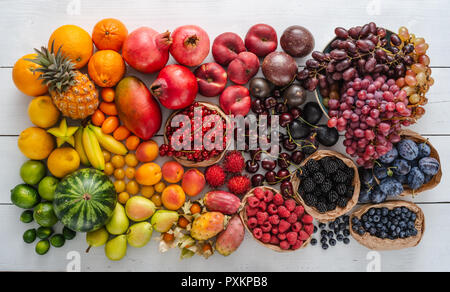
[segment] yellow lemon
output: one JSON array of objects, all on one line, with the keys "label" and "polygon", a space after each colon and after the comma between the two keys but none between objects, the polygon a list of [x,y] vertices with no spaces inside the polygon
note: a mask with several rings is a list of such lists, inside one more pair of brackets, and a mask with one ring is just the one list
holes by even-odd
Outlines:
[{"label": "yellow lemon", "polygon": [[21,132],[18,141],[18,146],[22,153],[28,158],[34,160],[41,160],[46,159],[55,147],[55,143],[53,137],[43,129],[36,127],[31,127]]},{"label": "yellow lemon", "polygon": [[33,99],[30,103],[28,107],[28,114],[30,119],[32,123],[39,127],[44,128],[48,128],[56,124],[59,118],[60,113],[56,106],[53,104],[52,99],[48,96],[40,96]]},{"label": "yellow lemon", "polygon": [[68,147],[64,147],[62,148],[58,148],[53,151],[50,155],[47,162],[47,166],[50,172],[56,177],[61,178],[75,171],[79,168],[80,162],[80,158],[78,154],[75,149]]}]

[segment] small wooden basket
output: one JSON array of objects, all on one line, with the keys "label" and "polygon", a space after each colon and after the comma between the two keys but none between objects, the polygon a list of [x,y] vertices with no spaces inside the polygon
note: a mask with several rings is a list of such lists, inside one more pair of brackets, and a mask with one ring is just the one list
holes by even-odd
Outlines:
[{"label": "small wooden basket", "polygon": [[[425,230],[425,218],[423,212],[419,206],[411,202],[403,201],[390,201],[379,204],[367,204],[352,214],[350,220],[350,231],[353,238],[366,247],[373,250],[398,250],[413,247],[418,245],[423,237]],[[353,231],[352,219],[355,217],[359,218],[371,208],[382,208],[385,207],[391,210],[397,207],[406,207],[417,214],[415,225],[418,232],[416,236],[403,239],[398,239],[394,240],[388,239],[382,239],[371,235],[367,232],[362,236]]]},{"label": "small wooden basket", "polygon": [[[189,168],[198,167],[207,167],[220,162],[226,153],[227,149],[229,146],[231,141],[227,141],[227,147],[222,152],[222,153],[210,159],[199,162],[191,161],[184,157],[173,157],[173,159],[182,165]],[[208,102],[198,102],[199,105],[205,106],[210,109],[216,111],[224,119],[227,124],[230,122],[229,117],[221,110],[219,106]],[[172,113],[167,120],[165,125],[165,129],[170,125],[172,120],[175,115],[179,114],[183,110],[179,110]],[[164,130],[164,137],[165,144],[169,144],[170,141],[168,141],[166,130]],[[225,132],[224,136],[225,138],[226,134]]]},{"label": "small wooden basket", "polygon": [[[335,210],[329,211],[325,213],[321,213],[314,207],[308,206],[304,201],[300,194],[297,193],[296,197],[301,203],[305,208],[308,213],[316,219],[321,222],[327,222],[332,221],[341,216],[351,211],[358,202],[360,190],[360,181],[358,173],[358,169],[354,162],[349,158],[344,155],[334,151],[326,150],[318,150],[303,161],[300,166],[304,167],[310,159],[319,160],[326,157],[335,157],[341,160],[349,167],[353,169],[355,174],[352,185],[354,188],[353,196],[348,202],[346,207],[344,208],[337,206]],[[301,182],[300,178],[296,174],[292,179],[292,183],[295,191],[297,190]]]},{"label": "small wooden basket", "polygon": [[[288,252],[292,252],[296,250],[294,250],[288,249],[290,250],[285,250],[281,249],[278,245],[274,245],[269,243],[264,243],[258,239],[253,236],[253,233],[247,225],[248,219],[245,206],[247,205],[247,199],[255,195],[253,193],[256,188],[254,188],[248,192],[244,197],[242,200],[241,206],[241,210],[239,214],[241,218],[241,219],[244,223],[244,225],[247,230],[253,237],[257,242],[266,247],[277,252],[285,253]],[[267,190],[270,190],[275,193],[282,193],[277,190],[273,188],[266,186],[256,187],[258,188],[263,188]],[[299,249],[302,249],[306,247],[310,242],[312,238],[312,234],[308,240],[307,239]],[[303,205],[297,200],[296,200],[299,205]],[[307,213],[306,210],[305,208],[305,212]],[[287,199],[286,197],[283,198]]]}]

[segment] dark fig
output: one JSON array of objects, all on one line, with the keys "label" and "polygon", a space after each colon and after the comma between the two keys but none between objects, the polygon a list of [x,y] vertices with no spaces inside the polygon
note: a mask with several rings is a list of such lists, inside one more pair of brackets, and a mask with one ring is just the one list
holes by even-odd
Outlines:
[{"label": "dark fig", "polygon": [[275,51],[266,56],[262,64],[262,71],[265,77],[272,83],[276,86],[283,87],[287,85],[292,82],[295,78],[297,74],[298,70],[298,66],[295,60],[289,55],[283,52]]},{"label": "dark fig", "polygon": [[317,125],[319,126],[315,130],[317,134],[317,139],[319,143],[327,147],[329,147],[333,146],[337,143],[339,138],[339,134],[336,128],[330,128],[326,125]]}]

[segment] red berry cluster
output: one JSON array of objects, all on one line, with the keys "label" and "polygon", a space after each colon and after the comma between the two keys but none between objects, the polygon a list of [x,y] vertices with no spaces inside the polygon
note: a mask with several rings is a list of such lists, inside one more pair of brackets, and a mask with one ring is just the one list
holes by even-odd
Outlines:
[{"label": "red berry cluster", "polygon": [[266,190],[262,188],[255,188],[254,195],[248,198],[246,208],[246,213],[248,218],[247,225],[252,231],[254,237],[264,243],[277,245],[284,250],[294,250],[298,249],[310,238],[314,231],[313,219],[310,215],[306,214],[303,206],[299,205],[292,199],[285,200],[279,192],[275,194],[270,190]]},{"label": "red berry cluster", "polygon": [[[206,127],[204,125],[205,118],[210,115],[216,115],[220,116],[216,110],[211,109],[204,105],[200,105],[197,101],[190,106],[179,112],[178,114],[188,116],[190,120],[191,128],[186,130],[185,134],[180,136],[180,144],[183,145],[183,149],[187,148],[188,143],[190,143],[190,150],[184,150],[176,151],[172,145],[162,144],[159,151],[161,156],[178,157],[176,158],[184,157],[190,161],[199,162],[208,160],[221,154],[224,151],[215,149],[211,151],[206,150],[203,142],[200,150],[194,150],[194,140],[203,141],[204,135],[215,127],[215,123],[213,121],[210,126]],[[181,122],[179,127],[175,127],[167,126],[165,130],[168,141],[172,141],[173,134],[185,125]],[[223,133],[223,149],[226,149],[227,144],[226,139],[226,129],[227,123],[222,117]],[[194,116],[194,108],[201,108],[202,112],[201,121],[196,119]],[[202,125],[201,130],[195,128],[196,123],[201,124]],[[183,135],[189,137],[189,141],[183,141],[182,139]],[[211,142],[215,144],[215,137],[212,137]]]}]

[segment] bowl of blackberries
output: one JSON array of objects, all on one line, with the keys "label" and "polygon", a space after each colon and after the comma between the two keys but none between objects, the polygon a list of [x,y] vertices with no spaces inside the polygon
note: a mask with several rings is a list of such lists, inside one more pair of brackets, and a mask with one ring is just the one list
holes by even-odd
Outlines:
[{"label": "bowl of blackberries", "polygon": [[350,222],[350,230],[353,237],[360,243],[370,249],[377,250],[396,250],[406,248],[413,247],[419,244],[423,236],[425,229],[425,221],[423,212],[417,205],[411,202],[403,201],[390,201],[384,203],[373,205],[366,205],[351,215]]},{"label": "bowl of blackberries", "polygon": [[296,175],[293,179],[293,183],[300,201],[304,204],[306,210],[315,218],[322,222],[331,221],[349,212],[357,203],[360,190],[360,183],[357,168],[353,161],[345,156],[337,152],[325,150],[319,150],[312,155],[303,162],[298,170]]},{"label": "bowl of blackberries", "polygon": [[361,189],[359,203],[380,203],[390,198],[395,198],[399,196],[415,195],[435,187],[439,184],[442,176],[439,155],[437,151],[427,139],[412,131],[408,130],[404,130],[400,133],[401,139],[386,155],[379,158],[373,169],[368,169],[360,168],[359,172],[361,184]]}]

